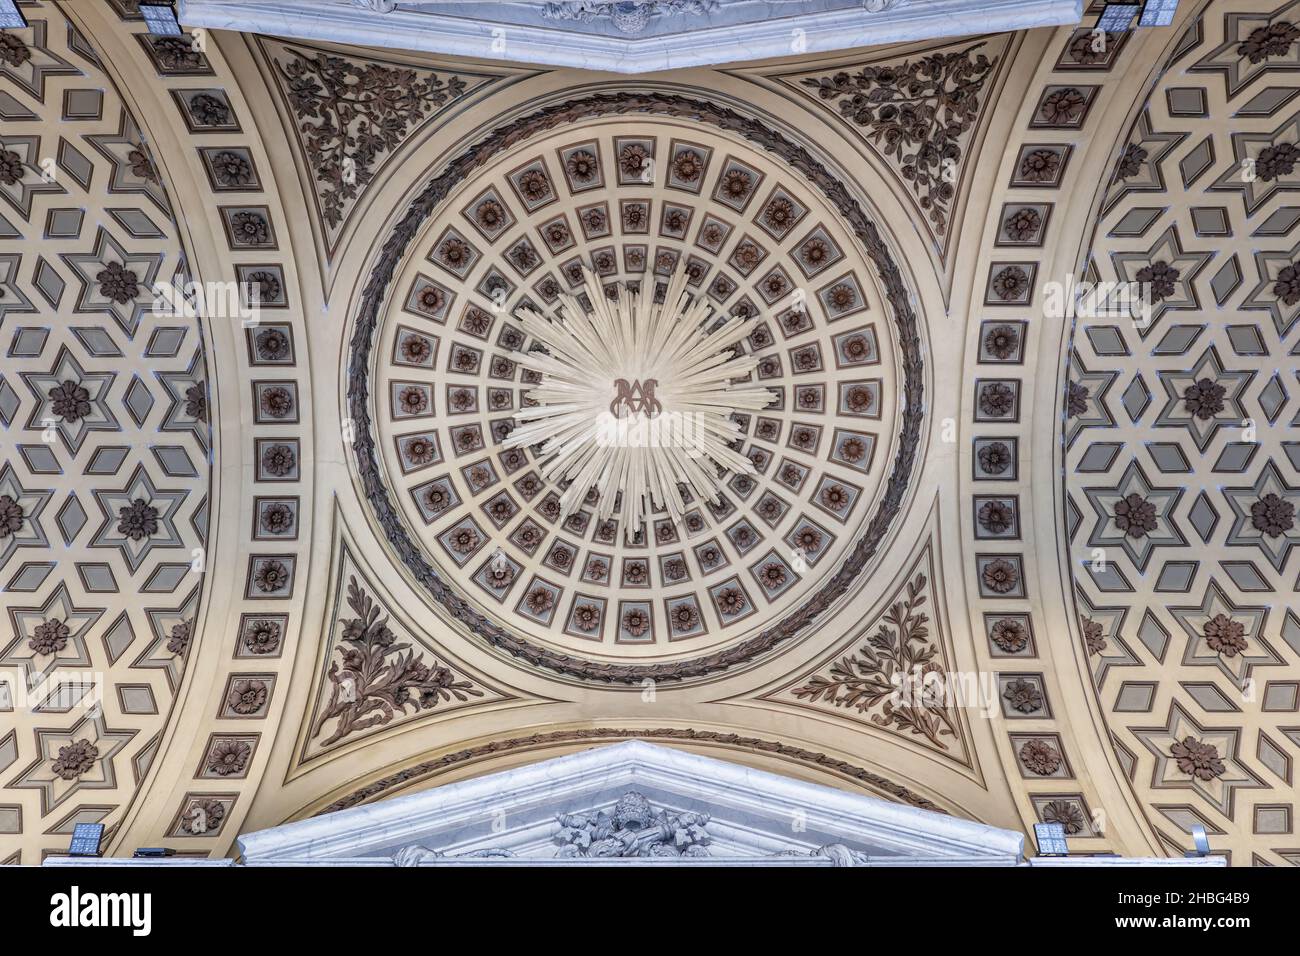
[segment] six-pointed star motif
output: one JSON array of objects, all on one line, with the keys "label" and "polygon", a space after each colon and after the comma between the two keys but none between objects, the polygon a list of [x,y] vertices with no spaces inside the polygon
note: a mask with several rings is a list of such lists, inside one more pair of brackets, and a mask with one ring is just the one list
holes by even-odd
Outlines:
[{"label": "six-pointed star motif", "polygon": [[[30,689],[44,681],[58,668],[90,668],[92,664],[86,643],[86,635],[104,613],[104,608],[84,608],[75,606],[65,583],[61,581],[47,599],[38,606],[13,606],[8,609],[13,638],[0,654],[0,665],[22,668],[26,685]],[[67,630],[65,646],[59,650],[44,654],[31,646],[38,627],[50,622],[61,622]]]},{"label": "six-pointed star motif", "polygon": [[[44,432],[52,428],[73,455],[77,454],[89,433],[119,431],[120,425],[107,402],[116,376],[114,372],[87,372],[69,349],[65,346],[60,349],[49,372],[22,372],[22,376],[36,400],[27,422],[27,428]],[[77,389],[85,389],[84,402],[72,401],[81,397]]]},{"label": "six-pointed star motif", "polygon": [[[144,316],[154,305],[153,289],[164,257],[163,253],[128,252],[105,228],[101,226],[92,251],[85,253],[63,253],[61,258],[82,284],[75,307],[77,313],[107,313],[129,337],[133,338]],[[115,266],[134,277],[136,294],[124,302],[106,293],[99,276]],[[115,291],[124,295],[127,290],[123,288]]]},{"label": "six-pointed star motif", "polygon": [[1223,493],[1235,516],[1234,524],[1228,533],[1226,542],[1229,547],[1257,547],[1278,571],[1282,571],[1292,551],[1300,541],[1300,490],[1287,484],[1275,463],[1271,460],[1265,464],[1253,485],[1225,487]]},{"label": "six-pointed star motif", "polygon": [[[1216,667],[1239,693],[1246,695],[1251,689],[1247,682],[1256,666],[1275,666],[1283,663],[1263,636],[1269,614],[1269,607],[1234,603],[1217,581],[1211,577],[1198,604],[1190,606],[1169,606],[1169,612],[1187,636],[1181,663],[1190,666]],[[1206,639],[1206,628],[1211,621],[1217,626],[1239,625],[1245,646],[1232,652],[1214,649]]]},{"label": "six-pointed star motif", "polygon": [[[87,789],[109,790],[117,786],[114,758],[134,737],[138,731],[116,731],[108,728],[102,709],[93,708],[67,730],[38,728],[35,732],[38,756],[9,786],[16,788],[39,790],[41,798],[42,815],[47,814],[78,792]],[[74,746],[81,741],[87,741],[95,749],[94,757],[89,767],[67,779],[53,768],[63,748]]]},{"label": "six-pointed star motif", "polygon": [[0,568],[4,567],[17,549],[25,547],[44,549],[48,548],[48,539],[43,528],[41,515],[54,493],[52,489],[29,490],[20,483],[13,467],[6,462],[0,472],[0,497],[11,499],[21,511],[22,519],[20,527],[0,538]]},{"label": "six-pointed star motif", "polygon": [[[167,491],[156,489],[142,465],[137,467],[123,490],[95,490],[94,494],[105,520],[93,538],[90,546],[118,548],[133,575],[153,549],[181,548],[183,544],[173,520],[189,493],[185,490]],[[134,536],[121,530],[123,509],[137,508],[137,501],[156,512],[157,529],[152,533]]]},{"label": "six-pointed star motif", "polygon": [[1175,226],[1171,224],[1146,251],[1112,253],[1111,262],[1119,281],[1146,283],[1142,270],[1156,267],[1161,263],[1177,271],[1177,278],[1172,280],[1172,290],[1157,299],[1160,291],[1153,282],[1149,291],[1144,287],[1144,296],[1150,294],[1151,304],[1149,321],[1138,327],[1140,337],[1145,340],[1157,327],[1165,312],[1172,310],[1198,310],[1201,305],[1194,281],[1213,257],[1213,253],[1184,251]]},{"label": "six-pointed star motif", "polygon": [[[1095,513],[1095,521],[1087,542],[1087,548],[1121,549],[1140,573],[1144,572],[1154,550],[1160,547],[1181,547],[1187,543],[1174,518],[1174,513],[1184,489],[1152,486],[1137,461],[1132,460],[1114,487],[1091,487],[1083,489]],[[1136,534],[1120,527],[1116,517],[1118,504],[1127,501],[1132,494],[1154,507],[1155,527]],[[1081,557],[1092,558],[1090,552]]]},{"label": "six-pointed star motif", "polygon": [[[1166,723],[1163,727],[1133,728],[1134,735],[1155,757],[1151,786],[1156,789],[1192,790],[1231,819],[1236,790],[1259,788],[1266,786],[1240,760],[1238,754],[1242,730],[1238,728],[1223,728],[1201,727],[1176,701],[1171,704]],[[1190,738],[1196,742],[1213,747],[1224,767],[1224,771],[1207,781],[1180,768],[1173,746]]]},{"label": "six-pointed star motif", "polygon": [[[1156,419],[1155,427],[1185,428],[1200,451],[1205,451],[1217,432],[1224,427],[1242,427],[1248,418],[1243,403],[1246,391],[1256,374],[1253,370],[1228,371],[1223,365],[1216,347],[1209,346],[1190,370],[1162,370],[1158,372],[1160,382],[1166,392],[1167,400]],[[1222,398],[1214,401],[1219,389],[1223,390]],[[1199,388],[1200,383],[1207,383],[1208,388],[1203,391]],[[1188,403],[1189,389],[1193,402]]]}]

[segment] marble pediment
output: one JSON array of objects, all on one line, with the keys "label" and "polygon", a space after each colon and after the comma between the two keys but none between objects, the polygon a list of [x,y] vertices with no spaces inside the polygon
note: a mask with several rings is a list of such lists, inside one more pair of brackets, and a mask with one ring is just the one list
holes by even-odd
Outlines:
[{"label": "marble pediment", "polygon": [[1023,834],[640,741],[626,741],[248,834],[237,840],[246,865],[462,865],[580,863],[730,863],[805,865],[1018,865],[1023,855]]}]

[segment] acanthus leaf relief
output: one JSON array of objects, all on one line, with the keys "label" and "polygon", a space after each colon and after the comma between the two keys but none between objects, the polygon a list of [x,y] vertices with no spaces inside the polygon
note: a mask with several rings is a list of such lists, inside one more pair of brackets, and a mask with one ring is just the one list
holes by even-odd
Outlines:
[{"label": "acanthus leaf relief", "polygon": [[326,675],[332,686],[326,706],[317,721],[313,736],[319,736],[331,725],[333,730],[320,742],[324,747],[349,735],[388,722],[408,709],[432,710],[441,703],[454,700],[462,702],[485,693],[468,680],[458,679],[452,670],[416,651],[411,643],[399,641],[378,603],[350,576],[346,601],[357,617],[340,619],[341,643]]}]

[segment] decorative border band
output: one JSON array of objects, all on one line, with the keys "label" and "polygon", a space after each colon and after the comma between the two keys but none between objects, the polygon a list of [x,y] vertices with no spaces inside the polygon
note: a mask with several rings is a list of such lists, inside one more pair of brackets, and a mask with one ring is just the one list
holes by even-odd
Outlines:
[{"label": "decorative border band", "polygon": [[614,728],[595,728],[556,731],[503,740],[449,753],[435,759],[418,764],[373,782],[330,804],[312,815],[319,816],[360,805],[387,791],[443,772],[484,757],[537,746],[589,741],[594,743],[630,739],[682,741],[695,741],[718,744],[770,753],[842,775],[896,798],[901,802],[917,808],[943,813],[947,812],[926,798],[867,769],[815,752],[773,741],[723,732],[675,728],[641,730]]}]

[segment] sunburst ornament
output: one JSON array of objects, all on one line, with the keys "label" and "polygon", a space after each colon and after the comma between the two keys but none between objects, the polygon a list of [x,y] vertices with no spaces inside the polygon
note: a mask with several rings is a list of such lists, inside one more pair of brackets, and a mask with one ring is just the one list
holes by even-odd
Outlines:
[{"label": "sunburst ornament", "polygon": [[549,480],[568,485],[560,496],[561,520],[578,510],[592,488],[600,496],[595,510],[600,521],[613,515],[620,491],[625,535],[630,538],[656,513],[664,509],[675,523],[689,506],[684,491],[695,498],[719,503],[723,479],[730,472],[755,473],[752,462],[730,446],[742,434],[731,413],[761,410],[776,398],[767,387],[742,382],[758,364],[758,358],[744,355],[737,346],[758,319],[718,315],[706,299],[688,293],[686,272],[678,270],[669,281],[662,304],[656,303],[653,291],[632,291],[622,284],[611,300],[592,273],[585,272],[585,289],[593,310],[588,313],[574,295],[562,294],[553,318],[525,308],[515,313],[525,332],[546,350],[523,353],[521,363],[541,373],[540,385],[526,394],[535,404],[514,413],[519,426],[504,440],[507,447],[541,445],[542,473]]}]

